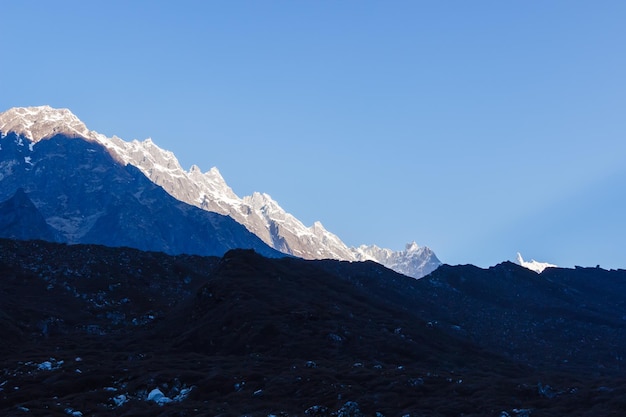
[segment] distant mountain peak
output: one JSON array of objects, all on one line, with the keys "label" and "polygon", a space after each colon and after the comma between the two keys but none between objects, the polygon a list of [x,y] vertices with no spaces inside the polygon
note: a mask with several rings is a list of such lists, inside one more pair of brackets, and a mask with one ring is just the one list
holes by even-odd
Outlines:
[{"label": "distant mountain peak", "polygon": [[547,268],[555,268],[558,266],[556,265],[544,262],[538,262],[533,259],[529,262],[524,260],[521,254],[518,251],[517,256],[517,264],[526,268],[534,271],[540,273]]},{"label": "distant mountain peak", "polygon": [[419,278],[429,274],[440,266],[441,262],[430,248],[425,246],[421,247],[414,241],[405,245],[405,250],[399,251],[393,251],[389,249],[381,248],[375,245],[362,245],[357,248],[352,248],[353,253],[357,259],[362,261],[369,260],[375,261],[387,267],[396,271],[412,277]]}]

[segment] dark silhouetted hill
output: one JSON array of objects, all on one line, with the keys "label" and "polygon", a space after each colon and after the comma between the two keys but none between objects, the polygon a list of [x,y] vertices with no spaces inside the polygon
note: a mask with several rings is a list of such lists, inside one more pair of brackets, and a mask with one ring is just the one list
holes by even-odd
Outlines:
[{"label": "dark silhouetted hill", "polygon": [[161,253],[92,245],[70,245],[33,241],[0,240],[0,414],[8,415],[182,416],[186,415],[377,416],[524,416],[619,416],[626,405],[626,386],[622,374],[624,304],[621,296],[625,272],[592,268],[552,269],[538,275],[508,262],[486,270],[470,266],[444,266],[423,280],[410,279],[372,262],[307,261],[291,258],[269,259],[249,250],[232,250],[222,257],[172,256]]}]

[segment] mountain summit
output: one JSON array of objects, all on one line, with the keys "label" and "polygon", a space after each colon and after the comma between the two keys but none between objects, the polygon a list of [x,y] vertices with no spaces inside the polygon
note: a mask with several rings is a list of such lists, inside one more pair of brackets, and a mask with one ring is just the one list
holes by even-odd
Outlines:
[{"label": "mountain summit", "polygon": [[62,134],[69,137],[75,137],[90,138],[93,133],[88,130],[85,124],[81,121],[68,109],[58,109],[47,106],[13,108],[5,112],[0,114],[0,131],[5,135],[9,132],[13,132],[30,140],[35,143],[54,136],[58,134]]},{"label": "mountain summit", "polygon": [[558,266],[556,265],[544,262],[538,262],[533,259],[530,261],[525,261],[520,253],[518,251],[517,256],[517,264],[521,266],[536,272],[539,273],[543,272],[547,268],[555,268]]},{"label": "mountain summit", "polygon": [[318,221],[309,227],[287,212],[268,194],[258,193],[241,198],[235,194],[215,167],[205,172],[195,165],[188,171],[184,170],[173,153],[160,148],[150,139],[127,142],[115,136],[110,138],[91,130],[68,109],[56,109],[49,106],[14,108],[0,114],[0,133],[3,137],[11,132],[32,142],[29,146],[60,134],[70,138],[82,138],[105,147],[115,160],[137,168],[148,178],[178,200],[205,210],[231,217],[271,247],[283,253],[307,259],[335,259],[351,261],[372,260],[404,274],[417,278],[424,276],[436,269],[441,263],[429,248],[410,243],[405,250],[397,252],[372,246],[348,247],[339,237],[328,231]]}]

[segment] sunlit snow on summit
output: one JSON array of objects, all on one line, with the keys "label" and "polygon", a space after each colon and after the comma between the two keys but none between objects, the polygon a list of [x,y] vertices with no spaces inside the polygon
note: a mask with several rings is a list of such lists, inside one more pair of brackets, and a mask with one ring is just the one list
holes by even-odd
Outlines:
[{"label": "sunlit snow on summit", "polygon": [[557,267],[557,265],[552,264],[544,262],[538,262],[533,259],[529,262],[524,260],[521,254],[518,251],[517,256],[517,263],[521,266],[539,273],[543,272],[544,269],[549,268]]}]

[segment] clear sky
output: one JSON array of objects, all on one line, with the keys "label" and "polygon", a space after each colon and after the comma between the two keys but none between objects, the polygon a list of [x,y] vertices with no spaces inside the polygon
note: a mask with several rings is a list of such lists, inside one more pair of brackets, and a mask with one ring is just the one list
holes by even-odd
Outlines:
[{"label": "clear sky", "polygon": [[158,1],[24,1],[3,1],[0,5],[0,112],[15,106],[49,105],[70,108],[90,129],[126,140],[152,138],[158,146],[173,151],[186,169],[196,163],[204,172],[215,165],[240,197],[256,191],[269,193],[282,207],[308,225],[318,220],[350,245],[373,244],[398,250],[412,240],[432,248],[444,263],[488,266],[515,257],[518,250],[526,257],[562,265],[626,267],[626,1]]}]

